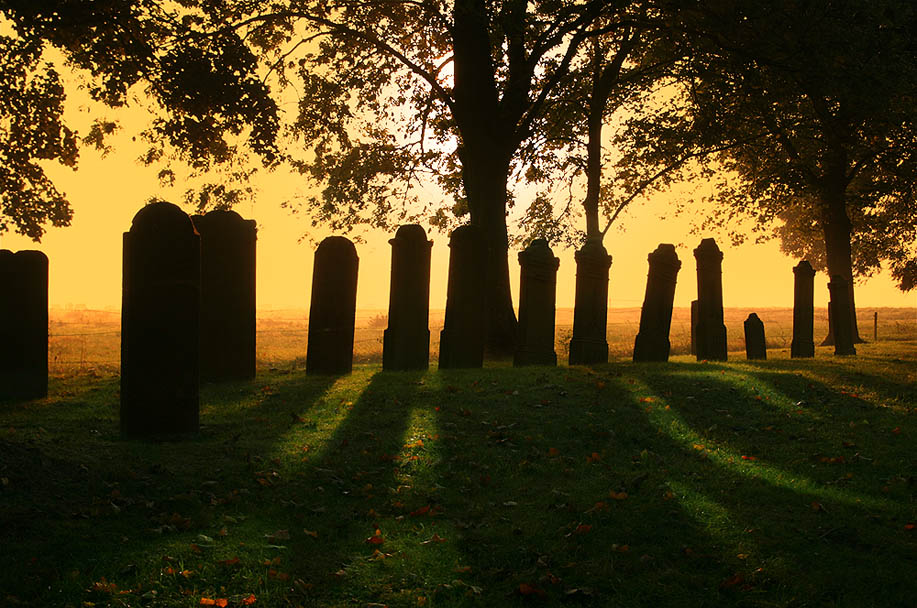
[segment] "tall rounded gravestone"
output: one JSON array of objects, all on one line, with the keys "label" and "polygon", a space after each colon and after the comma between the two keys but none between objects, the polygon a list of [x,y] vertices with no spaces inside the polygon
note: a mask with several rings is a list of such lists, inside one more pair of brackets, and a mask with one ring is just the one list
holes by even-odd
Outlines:
[{"label": "tall rounded gravestone", "polygon": [[418,225],[404,225],[399,227],[394,238],[389,241],[392,247],[390,299],[388,314],[388,326],[383,335],[383,370],[412,370],[427,369],[429,365],[429,298],[431,253],[432,241],[427,240],[425,231]]},{"label": "tall rounded gravestone", "polygon": [[668,362],[670,351],[670,342],[669,338],[677,276],[681,266],[673,244],[661,244],[648,256],[649,268],[645,296],[641,313],[639,331],[635,341],[633,356],[634,362]]},{"label": "tall rounded gravestone", "polygon": [[146,206],[135,215],[130,231],[124,233],[121,356],[121,400],[120,417],[122,434],[127,437],[147,437],[196,432],[199,427],[199,332],[200,296],[200,239],[189,216],[172,203],[158,202]]},{"label": "tall rounded gravestone", "polygon": [[315,252],[308,330],[306,374],[349,374],[352,370],[357,279],[359,259],[353,243],[345,237],[333,236],[324,239]]},{"label": "tall rounded gravestone", "polygon": [[607,323],[607,313],[609,270],[613,260],[599,240],[588,240],[582,248],[575,252],[576,272],[574,317],[572,337],[569,346],[569,365],[585,364],[608,363]]},{"label": "tall rounded gravestone", "polygon": [[201,238],[201,354],[200,371],[202,380],[250,379],[255,376],[256,350],[256,226],[254,220],[245,220],[235,211],[215,210],[204,215],[191,218]]},{"label": "tall rounded gravestone", "polygon": [[814,333],[814,277],[816,273],[808,261],[803,260],[793,269],[794,275],[793,335],[791,345],[791,358],[810,358],[815,356]]},{"label": "tall rounded gravestone", "polygon": [[697,289],[698,297],[696,329],[696,360],[727,360],[727,342],[724,321],[722,287],[722,263],[723,255],[712,238],[702,239],[699,246],[694,250],[697,266]]},{"label": "tall rounded gravestone", "polygon": [[554,345],[556,290],[556,276],[560,261],[553,253],[545,239],[535,239],[526,249],[518,254],[520,269],[519,320],[513,366],[536,365],[556,365],[557,361]]},{"label": "tall rounded gravestone", "polygon": [[48,385],[48,260],[43,252],[31,250],[14,252],[0,249],[0,399],[29,399],[46,397]]},{"label": "tall rounded gravestone", "polygon": [[450,236],[450,253],[444,326],[440,334],[439,368],[474,368],[483,366],[485,309],[482,279],[485,263],[485,252],[481,230],[477,225],[464,225],[455,229]]}]

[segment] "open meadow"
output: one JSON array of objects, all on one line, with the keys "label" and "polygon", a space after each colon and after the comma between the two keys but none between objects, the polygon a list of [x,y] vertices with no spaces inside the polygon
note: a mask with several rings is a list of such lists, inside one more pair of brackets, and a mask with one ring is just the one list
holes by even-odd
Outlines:
[{"label": "open meadow", "polygon": [[[259,322],[262,368],[255,380],[202,386],[200,434],[159,442],[121,440],[118,428],[117,344],[95,318],[94,348],[84,347],[82,368],[55,369],[47,399],[0,403],[0,600],[7,606],[113,607],[272,606],[909,606],[917,595],[917,460],[917,344],[911,324],[880,314],[880,342],[858,345],[858,357],[836,358],[823,346],[812,360],[790,360],[780,331],[769,330],[769,360],[750,362],[734,351],[727,363],[700,363],[680,354],[667,364],[630,364],[625,341],[612,347],[617,360],[595,367],[519,368],[490,363],[485,369],[384,373],[371,354],[346,377],[308,377],[291,359],[302,355],[265,341],[264,336],[305,337],[304,327],[282,317]],[[612,319],[630,342],[634,315]],[[732,342],[744,310],[726,316]],[[363,328],[357,340],[377,341],[381,329]],[[889,340],[896,322],[911,328],[901,339]],[[59,354],[65,326],[53,324]],[[758,311],[772,329],[782,318]],[[678,314],[672,330],[677,351],[680,322]]]}]

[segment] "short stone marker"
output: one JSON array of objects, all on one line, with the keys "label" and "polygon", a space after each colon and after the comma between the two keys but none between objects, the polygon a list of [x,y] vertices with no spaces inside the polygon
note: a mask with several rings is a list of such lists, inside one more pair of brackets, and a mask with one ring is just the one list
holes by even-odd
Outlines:
[{"label": "short stone marker", "polygon": [[814,333],[814,277],[816,273],[808,261],[803,260],[793,269],[794,275],[794,298],[793,321],[793,334],[791,346],[791,358],[810,358],[815,356]]},{"label": "short stone marker", "polygon": [[851,305],[847,280],[839,275],[833,275],[828,285],[830,296],[829,309],[830,313],[829,322],[831,324],[830,331],[834,338],[835,355],[856,355],[854,343]]},{"label": "short stone marker", "polygon": [[649,268],[645,296],[641,313],[639,331],[635,341],[633,356],[634,362],[647,362],[651,361],[664,362],[668,360],[670,352],[670,333],[674,296],[678,272],[681,266],[673,244],[660,244],[655,251],[648,255]]},{"label": "short stone marker", "polygon": [[554,345],[556,290],[556,276],[560,261],[553,253],[546,239],[534,239],[525,250],[519,253],[520,275],[519,316],[515,351],[513,362],[514,366],[537,365],[557,365],[557,360]]},{"label": "short stone marker", "polygon": [[755,360],[766,359],[766,343],[764,325],[756,313],[750,313],[744,323],[744,329],[746,352],[746,356],[748,360]]},{"label": "short stone marker", "polygon": [[388,326],[383,335],[383,370],[414,370],[427,369],[429,364],[429,299],[431,255],[432,241],[428,241],[424,229],[418,225],[403,225],[398,228],[394,238],[389,241],[392,247],[392,254]]},{"label": "short stone marker", "polygon": [[485,305],[482,276],[486,257],[481,229],[474,224],[457,227],[450,236],[450,254],[444,327],[440,335],[439,369],[482,367],[483,361],[485,313]]},{"label": "short stone marker", "polygon": [[158,202],[143,207],[134,217],[130,230],[124,234],[120,414],[121,432],[125,437],[136,438],[196,432],[199,427],[200,239],[189,216],[172,203]]},{"label": "short stone marker", "polygon": [[255,377],[256,341],[256,225],[254,220],[245,220],[235,211],[213,210],[202,216],[193,216],[192,220],[201,237],[201,380],[249,379]]},{"label": "short stone marker", "polygon": [[721,266],[723,255],[712,238],[702,240],[694,252],[697,263],[698,307],[696,333],[696,360],[727,360],[726,329],[723,320],[722,277]]},{"label": "short stone marker", "polygon": [[588,240],[581,249],[575,252],[576,272],[575,300],[573,334],[569,346],[569,365],[585,365],[608,362],[607,325],[607,313],[609,270],[613,260],[599,240]]},{"label": "short stone marker", "polygon": [[48,384],[48,259],[42,251],[28,250],[15,252],[0,249],[0,399],[35,399],[47,396]]},{"label": "short stone marker", "polygon": [[696,355],[696,340],[697,318],[697,313],[698,301],[693,299],[690,306],[690,355]]},{"label": "short stone marker", "polygon": [[324,239],[315,252],[309,317],[306,368],[307,374],[325,374],[332,375],[349,374],[352,369],[358,267],[359,260],[353,243],[345,237],[331,236]]}]

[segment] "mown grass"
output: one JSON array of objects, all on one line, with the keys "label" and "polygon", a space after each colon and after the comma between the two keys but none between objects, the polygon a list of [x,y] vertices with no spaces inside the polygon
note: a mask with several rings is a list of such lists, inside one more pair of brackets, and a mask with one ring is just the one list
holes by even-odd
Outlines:
[{"label": "mown grass", "polygon": [[290,365],[259,376],[255,382],[208,385],[202,389],[202,431],[193,438],[160,442],[123,441],[118,435],[118,377],[97,374],[54,378],[47,400],[0,403],[0,600],[7,605],[52,606],[278,606],[512,606],[545,605],[624,606],[910,606],[917,595],[917,503],[915,499],[917,416],[917,341],[858,345],[858,357],[836,358],[820,348],[816,360],[789,360],[786,350],[771,351],[765,362],[749,362],[735,352],[730,363],[699,363],[682,356],[667,364],[614,363],[595,367],[514,369],[498,364],[480,370],[383,373],[377,365],[358,366],[347,378],[308,377]]}]

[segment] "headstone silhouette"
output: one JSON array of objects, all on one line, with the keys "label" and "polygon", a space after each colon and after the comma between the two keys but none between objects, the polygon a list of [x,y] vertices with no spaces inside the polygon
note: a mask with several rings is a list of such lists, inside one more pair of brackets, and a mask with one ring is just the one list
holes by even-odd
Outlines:
[{"label": "headstone silhouette", "polygon": [[306,369],[307,374],[349,374],[352,370],[358,267],[359,260],[353,243],[345,237],[331,235],[321,242],[315,253],[308,330]]},{"label": "headstone silhouette", "polygon": [[255,377],[256,345],[256,226],[254,220],[245,220],[235,211],[213,210],[202,216],[196,215],[191,218],[201,238],[201,354],[200,373],[203,380],[249,379]]},{"label": "headstone silhouette", "polygon": [[696,355],[696,339],[698,300],[692,300],[690,307],[690,355]]},{"label": "headstone silhouette", "polygon": [[33,399],[47,396],[48,384],[48,260],[44,253],[32,250],[18,251],[0,250],[0,399]]},{"label": "headstone silhouette", "polygon": [[599,240],[587,240],[583,247],[575,253],[576,271],[575,302],[573,332],[569,347],[569,365],[585,364],[606,363],[608,359],[607,326],[607,313],[609,270],[613,260]]},{"label": "headstone silhouette", "polygon": [[674,296],[678,272],[681,266],[673,244],[660,244],[655,251],[648,255],[649,267],[644,301],[641,313],[639,331],[635,341],[633,356],[634,362],[655,361],[667,361],[670,353],[670,333]]},{"label": "headstone silhouette", "polygon": [[447,298],[444,326],[440,336],[439,369],[482,367],[483,363],[485,304],[482,280],[486,259],[482,232],[478,226],[470,224],[455,228],[450,237],[450,256],[448,273]]},{"label": "headstone silhouette", "polygon": [[828,285],[830,296],[829,309],[830,313],[829,320],[831,333],[834,337],[835,355],[856,355],[853,332],[852,315],[847,280],[839,275],[834,275]]},{"label": "headstone silhouette", "polygon": [[514,366],[535,365],[556,365],[557,361],[554,344],[556,289],[556,276],[560,261],[553,253],[545,239],[535,239],[525,250],[519,253],[520,277],[519,315],[516,344],[513,362]]},{"label": "headstone silhouette", "polygon": [[122,434],[127,437],[142,437],[195,432],[199,429],[199,370],[200,240],[189,216],[172,203],[160,202],[145,206],[134,217],[130,230],[124,234],[121,355],[121,393],[120,416]]},{"label": "headstone silhouette", "polygon": [[698,305],[696,335],[696,360],[727,360],[726,329],[723,320],[722,277],[721,267],[723,255],[712,238],[702,239],[700,245],[693,251],[697,264]]},{"label": "headstone silhouette", "polygon": [[425,231],[418,225],[404,225],[399,227],[394,238],[389,241],[392,247],[392,253],[388,326],[383,335],[383,370],[412,370],[427,369],[429,364],[429,299],[431,255],[432,241],[427,240]]},{"label": "headstone silhouette", "polygon": [[766,359],[766,343],[764,325],[756,313],[751,313],[744,322],[744,329],[746,352],[746,358],[750,360],[759,359]]},{"label": "headstone silhouette", "polygon": [[814,277],[816,273],[808,261],[803,260],[793,269],[794,277],[793,336],[791,346],[791,358],[813,358],[815,353],[814,336]]}]

